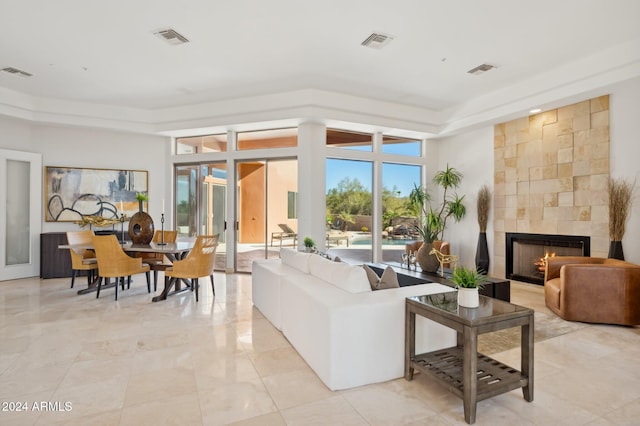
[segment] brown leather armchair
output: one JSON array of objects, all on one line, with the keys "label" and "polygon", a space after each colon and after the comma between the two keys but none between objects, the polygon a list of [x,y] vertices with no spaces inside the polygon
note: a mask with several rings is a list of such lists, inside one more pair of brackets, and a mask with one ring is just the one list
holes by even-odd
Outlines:
[{"label": "brown leather armchair", "polygon": [[544,282],[545,305],[563,319],[574,321],[627,325],[640,325],[640,265],[614,259],[587,257],[560,256],[547,259]]}]

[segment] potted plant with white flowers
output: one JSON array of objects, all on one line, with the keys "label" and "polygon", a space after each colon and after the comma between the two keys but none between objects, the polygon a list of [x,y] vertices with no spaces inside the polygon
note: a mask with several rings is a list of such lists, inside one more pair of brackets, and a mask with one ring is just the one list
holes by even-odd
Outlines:
[{"label": "potted plant with white flowers", "polygon": [[486,275],[480,272],[475,268],[460,267],[455,269],[451,277],[451,281],[458,287],[458,305],[463,307],[474,308],[479,306],[479,291],[482,287],[486,279]]}]

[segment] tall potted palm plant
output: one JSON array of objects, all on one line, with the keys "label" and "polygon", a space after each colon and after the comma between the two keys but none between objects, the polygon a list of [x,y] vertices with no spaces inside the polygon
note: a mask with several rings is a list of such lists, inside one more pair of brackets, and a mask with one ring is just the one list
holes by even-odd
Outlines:
[{"label": "tall potted palm plant", "polygon": [[435,208],[431,205],[432,199],[428,191],[420,186],[415,185],[409,196],[410,202],[413,207],[420,216],[421,226],[416,227],[423,240],[423,245],[418,251],[417,260],[423,271],[432,273],[438,270],[439,263],[434,255],[429,254],[433,248],[439,249],[442,244],[443,235],[449,218],[457,222],[463,218],[466,213],[466,208],[463,202],[464,196],[459,196],[455,191],[459,186],[463,177],[462,173],[447,164],[445,169],[436,173],[432,182],[443,190],[442,200]]}]

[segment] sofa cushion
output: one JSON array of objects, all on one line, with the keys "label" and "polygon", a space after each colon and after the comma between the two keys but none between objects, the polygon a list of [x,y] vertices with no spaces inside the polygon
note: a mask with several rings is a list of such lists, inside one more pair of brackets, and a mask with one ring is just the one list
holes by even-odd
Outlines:
[{"label": "sofa cushion", "polygon": [[309,260],[309,266],[310,274],[339,288],[350,293],[370,292],[371,288],[365,272],[361,267],[352,265],[342,262],[333,262],[320,256],[311,256]]},{"label": "sofa cushion", "polygon": [[309,253],[302,253],[295,250],[286,248],[282,248],[280,252],[280,256],[283,264],[290,266],[304,273],[309,273],[309,260],[312,255]]},{"label": "sofa cushion", "polygon": [[399,283],[397,274],[393,268],[389,266],[386,267],[380,277],[378,277],[377,273],[371,269],[368,265],[363,265],[363,269],[364,269],[370,284],[371,290],[377,290],[395,288],[399,288]]},{"label": "sofa cushion", "polygon": [[371,288],[365,272],[360,266],[351,265],[344,263],[339,263],[333,262],[335,269],[331,283],[340,288],[346,291],[353,293],[371,292]]},{"label": "sofa cushion", "polygon": [[309,273],[314,276],[326,282],[330,282],[331,278],[331,273],[330,264],[331,262],[324,258],[318,255],[313,255],[309,260]]}]

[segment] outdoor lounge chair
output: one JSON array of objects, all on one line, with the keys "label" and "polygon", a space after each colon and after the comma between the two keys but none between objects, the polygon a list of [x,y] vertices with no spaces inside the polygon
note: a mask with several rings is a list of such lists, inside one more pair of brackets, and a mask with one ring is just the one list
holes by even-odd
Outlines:
[{"label": "outdoor lounge chair", "polygon": [[341,241],[345,241],[347,248],[349,245],[350,235],[346,232],[338,232],[333,231],[326,233],[326,240],[327,248],[331,247],[331,243],[335,243],[339,247]]},{"label": "outdoor lounge chair", "polygon": [[275,239],[280,241],[280,247],[282,247],[282,241],[285,239],[293,239],[292,245],[295,246],[297,241],[297,233],[286,224],[277,224],[283,230],[279,232],[271,232],[271,247]]}]

